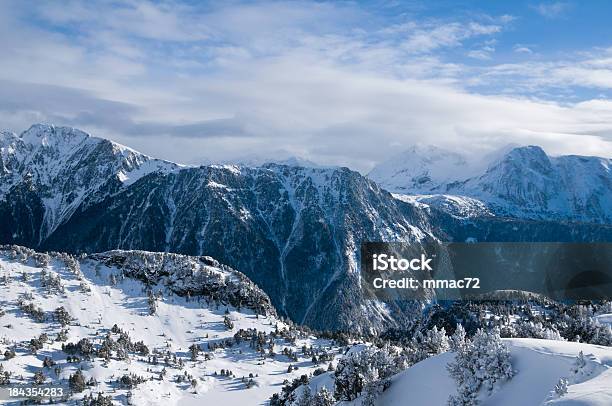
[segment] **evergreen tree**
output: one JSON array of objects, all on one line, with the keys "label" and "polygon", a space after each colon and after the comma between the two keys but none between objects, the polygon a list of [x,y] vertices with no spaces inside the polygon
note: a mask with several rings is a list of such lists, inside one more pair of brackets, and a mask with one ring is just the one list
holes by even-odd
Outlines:
[{"label": "evergreen tree", "polygon": [[324,385],[320,390],[316,392],[313,398],[310,406],[332,406],[335,402],[332,395]]},{"label": "evergreen tree", "polygon": [[457,324],[455,331],[449,340],[449,346],[451,351],[456,352],[460,350],[465,345],[466,341],[466,332],[461,324]]},{"label": "evergreen tree", "polygon": [[513,378],[513,373],[509,350],[501,340],[498,329],[488,333],[479,328],[471,341],[466,342],[464,346],[457,351],[454,361],[448,364],[447,368],[451,377],[456,381],[458,395],[452,395],[449,399],[449,405],[455,406],[475,404],[476,395],[482,391],[491,392],[497,382]]},{"label": "evergreen tree", "polygon": [[70,375],[69,378],[69,386],[72,391],[76,393],[79,393],[85,390],[86,386],[85,378],[84,377],[80,368],[75,373]]}]

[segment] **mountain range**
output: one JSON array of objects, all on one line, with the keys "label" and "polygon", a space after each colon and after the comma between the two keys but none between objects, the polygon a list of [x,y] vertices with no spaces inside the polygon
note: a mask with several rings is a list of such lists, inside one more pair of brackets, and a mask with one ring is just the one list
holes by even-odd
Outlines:
[{"label": "mountain range", "polygon": [[[571,155],[551,157],[539,146],[506,148],[475,163],[457,153],[430,146],[426,147],[414,147],[380,164],[367,175],[389,191],[400,194],[421,195],[417,201],[452,204],[452,198],[439,198],[445,195],[468,197],[464,204],[473,207],[480,205],[499,216],[547,220],[553,220],[608,224],[612,223],[612,159],[599,157]],[[432,200],[431,195],[436,195],[437,199]]]},{"label": "mountain range", "polygon": [[[538,147],[515,148],[487,167],[484,173],[461,180],[436,176],[424,179],[445,161],[451,167],[464,165],[460,156],[440,156],[427,162],[409,160],[405,188],[393,188],[375,170],[367,178],[347,168],[306,167],[271,163],[256,167],[233,165],[185,166],[149,157],[111,141],[94,137],[73,128],[36,125],[19,135],[6,132],[0,134],[0,242],[47,250],[94,253],[118,249],[134,249],[195,255],[207,255],[247,275],[268,294],[279,314],[314,328],[379,332],[388,328],[406,326],[423,304],[402,302],[383,303],[364,297],[359,287],[359,245],[365,241],[425,242],[430,240],[459,241],[612,241],[610,190],[609,159],[585,157],[550,158]],[[417,189],[411,189],[420,170],[425,176]]]}]

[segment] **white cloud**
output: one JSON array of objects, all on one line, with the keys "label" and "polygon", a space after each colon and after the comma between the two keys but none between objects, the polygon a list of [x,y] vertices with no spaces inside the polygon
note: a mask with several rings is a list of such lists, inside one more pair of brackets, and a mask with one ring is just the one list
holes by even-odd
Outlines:
[{"label": "white cloud", "polygon": [[455,23],[441,24],[431,23],[422,27],[414,23],[407,25],[408,37],[402,44],[403,48],[411,52],[418,53],[429,52],[444,47],[456,47],[461,45],[462,41],[474,37],[495,34],[502,30],[502,26],[491,24],[482,24],[474,22],[465,23]]},{"label": "white cloud", "polygon": [[564,2],[552,2],[548,3],[542,3],[532,6],[535,11],[541,15],[546,18],[553,19],[558,18],[564,15],[571,8],[571,4]]},{"label": "white cloud", "polygon": [[527,46],[519,44],[515,44],[514,48],[513,46],[513,51],[517,53],[528,54],[533,54],[533,50]]},{"label": "white cloud", "polygon": [[491,46],[483,46],[482,48],[469,51],[467,54],[468,57],[481,60],[490,60],[492,55],[495,51],[495,47]]},{"label": "white cloud", "polygon": [[[517,91],[534,91],[552,86],[609,86],[610,54],[603,49],[571,61],[543,61],[472,68],[445,58],[445,50],[458,50],[461,54],[486,60],[495,50],[491,37],[513,20],[509,16],[475,21],[408,21],[390,26],[376,25],[356,6],[325,3],[252,3],[204,10],[188,6],[133,1],[116,10],[105,7],[106,3],[46,3],[30,12],[8,2],[0,12],[0,50],[4,59],[0,72],[0,126],[21,130],[38,120],[73,125],[109,137],[153,155],[184,162],[207,156],[220,160],[268,150],[271,145],[325,164],[344,164],[364,171],[387,155],[418,141],[482,153],[510,142],[540,144],[552,152],[611,154],[612,105],[604,100],[562,105],[552,101],[532,100],[518,94],[481,95],[470,89],[475,86],[508,83]],[[30,24],[26,17],[33,11],[45,24]],[[72,32],[55,29],[58,24]]]}]

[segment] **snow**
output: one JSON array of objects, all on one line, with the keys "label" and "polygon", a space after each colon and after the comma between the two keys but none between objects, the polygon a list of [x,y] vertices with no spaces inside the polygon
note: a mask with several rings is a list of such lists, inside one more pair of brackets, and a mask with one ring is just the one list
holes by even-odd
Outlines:
[{"label": "snow", "polygon": [[[529,406],[543,405],[602,406],[612,404],[612,348],[581,343],[533,339],[504,339],[510,350],[515,377],[503,384],[489,397],[482,402],[482,406]],[[447,398],[456,391],[455,382],[447,375],[446,366],[453,358],[453,353],[444,353],[418,363],[393,377],[391,387],[377,400],[377,405],[382,406],[398,404],[407,399],[417,405],[440,406],[446,405]],[[572,363],[581,350],[588,360],[588,370],[590,374],[581,378],[582,382],[570,383],[567,394],[557,399],[551,398],[551,392],[560,378],[572,378]]]},{"label": "snow", "polygon": [[444,194],[434,195],[413,195],[393,194],[394,198],[411,204],[421,208],[428,208],[432,207],[443,211],[450,214],[454,217],[461,219],[483,216],[492,216],[493,214],[486,204],[479,200],[465,196],[449,195]]},{"label": "snow", "polygon": [[447,211],[452,215],[463,218],[484,214],[534,219],[561,220],[601,223],[609,223],[612,219],[612,160],[608,157],[576,156],[550,156],[538,146],[525,146],[505,149],[478,159],[468,160],[459,154],[433,147],[414,147],[403,153],[391,158],[373,169],[368,176],[384,188],[399,195],[415,195],[412,199],[402,198],[413,203],[422,203]]},{"label": "snow", "polygon": [[[243,285],[242,292],[257,288],[243,276],[209,258],[203,266],[198,258],[170,254],[118,251],[90,256],[79,261],[80,272],[70,271],[63,257],[51,256],[48,265],[37,265],[30,250],[22,257],[18,248],[16,256],[6,247],[0,251],[0,308],[7,313],[0,317],[0,354],[16,345],[17,356],[9,360],[1,359],[0,364],[14,375],[13,382],[20,382],[18,376],[23,375],[25,382],[30,382],[35,371],[42,370],[49,379],[54,377],[53,369],[42,369],[42,359],[48,355],[62,368],[60,378],[65,379],[80,366],[87,379],[94,376],[99,384],[76,397],[101,391],[112,396],[115,402],[124,404],[127,391],[117,387],[113,381],[129,372],[151,379],[133,389],[133,405],[161,404],[194,405],[201,404],[265,404],[272,394],[280,391],[284,379],[291,380],[320,367],[303,355],[296,362],[281,354],[283,348],[288,347],[298,353],[303,345],[331,349],[331,341],[306,335],[301,336],[292,344],[279,337],[275,343],[276,357],[263,359],[247,342],[208,352],[213,358],[203,360],[204,349],[197,362],[190,361],[188,347],[195,342],[205,349],[207,343],[215,343],[232,338],[239,329],[254,329],[268,333],[286,326],[272,314],[258,316],[246,306],[241,309],[191,297],[190,301],[169,291],[189,285],[190,269],[196,279],[199,273],[212,272],[226,281],[231,280]],[[80,363],[67,363],[60,342],[50,341],[35,355],[27,351],[26,342],[44,332],[53,340],[61,329],[60,325],[49,318],[44,322],[35,322],[18,308],[17,300],[25,295],[31,295],[31,301],[49,314],[62,305],[75,320],[69,325],[68,342],[76,342],[85,336],[97,345],[115,323],[129,334],[132,342],[143,341],[150,349],[177,354],[186,361],[183,370],[164,363],[162,354],[158,365],[147,362],[147,357],[131,355],[129,362],[113,358],[107,363],[95,356],[90,362],[83,359]],[[163,297],[157,300],[156,314],[149,315],[145,284],[129,275],[150,274],[153,291],[163,291]],[[64,293],[50,293],[40,284],[43,268],[47,274],[60,275]],[[195,394],[188,383],[175,383],[175,377],[188,372],[197,380]],[[255,376],[256,386],[247,390],[241,377]],[[223,325],[226,310],[235,327],[230,331]],[[233,370],[234,377],[214,376],[220,369]],[[164,366],[168,372],[164,380],[157,379]],[[287,373],[288,364],[300,367],[295,372]],[[177,269],[167,277],[161,277],[165,269]],[[89,287],[89,292],[82,291],[81,282]],[[118,269],[113,263],[125,263],[124,268]],[[131,274],[131,268],[139,268],[141,273]],[[111,274],[116,276],[116,285],[111,283]],[[5,274],[10,282],[3,283]],[[137,261],[143,257],[140,267]],[[25,281],[21,274],[29,276]]]},{"label": "snow", "polygon": [[431,145],[423,145],[417,144],[398,154],[390,157],[375,167],[369,172],[368,177],[376,182],[386,189],[392,192],[405,194],[410,193],[429,193],[439,188],[440,186],[471,177],[486,167],[487,162],[483,160],[468,160],[464,155]]},{"label": "snow", "polygon": [[213,163],[235,165],[249,167],[261,167],[269,163],[282,165],[304,167],[321,167],[318,164],[310,160],[297,156],[286,150],[280,149],[266,152],[267,153],[253,153],[230,159],[219,162],[214,162],[214,160],[207,160]]},{"label": "snow", "polygon": [[[40,232],[40,240],[48,236],[64,221],[90,196],[95,195],[102,199],[100,190],[114,178],[118,179],[124,186],[128,186],[152,172],[168,173],[180,169],[180,165],[152,158],[109,140],[95,137],[77,129],[69,127],[57,127],[52,125],[36,124],[19,135],[4,132],[0,138],[0,160],[2,164],[0,171],[0,200],[5,199],[12,187],[21,183],[26,179],[30,179],[34,187],[41,192],[42,201],[45,206],[44,220]],[[71,192],[69,198],[67,190]]]}]

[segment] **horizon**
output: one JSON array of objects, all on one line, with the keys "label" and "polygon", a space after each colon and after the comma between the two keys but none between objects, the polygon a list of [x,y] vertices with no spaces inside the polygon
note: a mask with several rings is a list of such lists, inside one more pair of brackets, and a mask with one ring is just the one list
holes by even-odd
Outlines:
[{"label": "horizon", "polygon": [[[201,162],[183,162],[170,160],[148,154],[110,138],[91,133],[76,127],[59,125],[48,123],[40,122],[31,124],[27,129],[18,132],[10,130],[0,129],[0,133],[9,132],[22,139],[24,134],[36,127],[65,128],[81,132],[89,137],[107,140],[117,145],[156,160],[163,160],[183,168],[203,166],[226,166],[259,167],[267,164],[271,164],[321,169],[345,168],[359,173],[367,178],[371,171],[364,171],[345,165],[326,165],[294,155],[287,155],[279,158],[272,155],[258,154],[245,155],[237,157],[233,160]],[[612,158],[596,155],[564,154],[552,154],[541,145],[529,144],[508,144],[487,153],[477,156],[473,155],[469,156],[432,144],[417,142],[379,162],[373,169],[376,169],[391,161],[402,156],[415,148],[420,149],[433,148],[441,152],[457,154],[466,160],[465,173],[459,175],[468,178],[473,177],[477,170],[486,170],[489,165],[508,155],[512,150],[530,148],[534,147],[542,150],[547,157],[552,158],[567,156],[579,156],[589,158],[595,158],[612,160]]]}]

